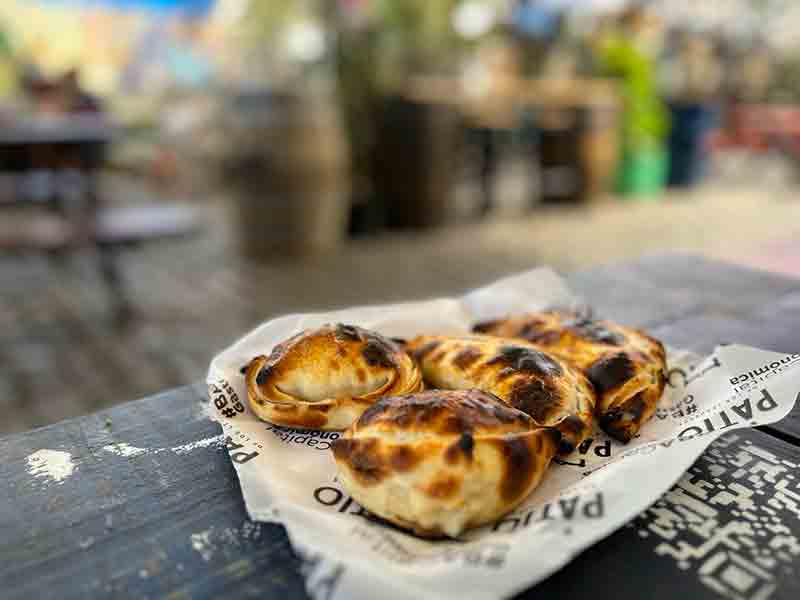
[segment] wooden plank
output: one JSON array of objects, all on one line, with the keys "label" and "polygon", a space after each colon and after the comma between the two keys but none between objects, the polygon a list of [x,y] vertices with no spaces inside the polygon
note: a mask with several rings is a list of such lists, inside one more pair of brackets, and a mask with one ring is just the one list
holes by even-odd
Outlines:
[{"label": "wooden plank", "polygon": [[646,257],[633,262],[613,265],[597,270],[598,275],[608,272],[613,274],[628,273],[637,280],[650,283],[663,290],[688,293],[692,299],[705,305],[707,314],[715,314],[719,316],[744,315],[782,295],[800,292],[800,279],[795,279],[730,263],[709,259],[693,254],[661,254]]},{"label": "wooden plank", "polygon": [[[0,440],[0,478],[4,483],[0,495],[0,579],[4,598],[167,597],[304,597],[303,584],[296,572],[298,563],[280,526],[250,524],[246,517],[236,477],[224,449],[215,441],[221,429],[204,417],[204,386],[190,386],[94,415]],[[43,449],[68,453],[68,462],[75,470],[58,483],[29,465],[28,456]],[[103,448],[123,441],[131,445],[115,452]]]},{"label": "wooden plank", "polygon": [[[790,354],[800,352],[800,342],[795,333],[798,329],[790,318],[775,317],[769,320],[755,316],[748,319],[736,319],[699,315],[663,325],[652,330],[652,334],[666,343],[678,348],[687,348],[702,354],[711,353],[717,344],[730,343],[739,343],[777,352]],[[766,432],[791,440],[800,446],[800,405],[796,405],[790,414],[780,421],[762,428]]]},{"label": "wooden plank", "polygon": [[[0,440],[0,478],[6,484],[0,492],[0,580],[5,597],[83,598],[127,595],[142,597],[305,597],[297,563],[281,527],[251,524],[246,517],[238,484],[225,452],[212,440],[219,430],[202,414],[203,386],[193,386],[118,407],[114,410]],[[791,555],[797,544],[798,483],[789,477],[800,461],[791,444],[800,439],[800,420],[797,409],[788,419],[766,430],[790,440],[789,444],[760,432],[736,432],[737,444],[716,448],[723,458],[707,453],[663,504],[593,548],[531,593],[531,597],[623,595],[660,598],[682,593],[695,597],[735,596],[733,586],[748,587],[739,597],[751,597],[776,582],[772,598],[797,598],[797,585],[784,573],[785,561],[775,554],[773,567],[760,566],[744,540],[761,542],[754,524],[749,531],[734,531],[708,548],[690,513],[711,510],[719,531],[756,514],[758,522],[788,530],[768,531],[768,540]],[[800,314],[800,294],[796,281],[704,260],[661,257],[572,275],[569,281],[605,316],[648,328],[671,344],[708,352],[719,341],[739,341],[790,353]],[[248,308],[248,319],[257,319],[261,300],[272,310],[296,308],[302,297],[302,280],[283,276],[279,304],[255,283],[272,271],[267,267],[249,267],[239,286],[224,278],[220,286],[230,291],[208,301],[207,311]],[[74,473],[58,483],[27,463],[27,457],[41,449],[68,452]],[[181,334],[178,326],[165,322],[157,340],[149,340],[147,334],[126,338],[155,370],[158,358],[168,351],[167,336]],[[62,338],[73,333],[88,337],[91,347],[101,354],[115,349],[74,314],[75,323],[59,326],[60,353],[70,348]],[[44,335],[55,320],[33,300],[18,293],[16,313],[31,318]],[[35,393],[32,375],[14,363],[25,357],[7,351],[2,360],[7,388],[21,390],[5,373],[29,383],[28,398]],[[492,269],[483,266],[480,271],[439,282],[440,286],[469,285]],[[359,287],[339,293],[331,302],[358,297],[380,282],[367,279]],[[101,297],[77,288],[76,292],[97,314],[104,307]],[[234,335],[214,322],[209,337],[224,343]],[[781,523],[770,522],[772,515],[761,509],[766,501],[779,504]],[[191,360],[170,365],[175,379],[192,370]],[[754,505],[739,511],[734,500],[749,490]],[[115,358],[108,374],[132,367],[125,358]],[[187,277],[175,289],[202,289]],[[181,270],[177,264],[161,277],[165,284]],[[75,307],[63,298],[63,289],[61,307],[71,314]],[[103,448],[116,443],[131,444],[112,452]],[[687,562],[673,555],[683,551],[693,553]],[[185,452],[176,450],[199,440],[203,443]],[[192,360],[203,362],[202,351],[194,350]],[[761,450],[751,453],[746,442]]]},{"label": "wooden plank", "polygon": [[[601,315],[637,326],[645,326],[656,337],[677,348],[687,348],[703,354],[712,352],[714,347],[723,343],[741,343],[777,352],[790,353],[800,352],[800,345],[796,333],[800,328],[800,280],[740,266],[690,255],[661,255],[642,259],[638,261],[594,269],[568,276],[571,285],[582,294]],[[800,406],[796,406],[792,413],[780,422],[763,428],[770,433],[800,443]]]},{"label": "wooden plank", "polygon": [[735,343],[743,344],[777,352],[792,353],[800,351],[800,340],[780,321],[764,321],[753,318],[734,318],[710,316],[702,314],[674,321],[651,329],[649,333],[673,347],[690,349],[703,354],[710,353],[717,345]]},{"label": "wooden plank", "polygon": [[672,289],[661,285],[656,281],[649,281],[639,277],[636,271],[626,266],[578,272],[566,276],[570,286],[593,310],[595,316],[611,319],[630,326],[651,328],[659,324],[667,323],[688,315],[702,312],[703,306],[702,300],[696,297],[691,290]]},{"label": "wooden plank", "polygon": [[706,258],[697,255],[663,254],[619,264],[613,264],[571,274],[567,278],[576,290],[591,304],[597,305],[603,315],[627,323],[643,326],[666,323],[689,314],[701,314],[725,318],[743,318],[779,297],[800,293],[800,280]]},{"label": "wooden plank", "polygon": [[[758,308],[754,313],[754,317],[765,323],[769,323],[769,330],[772,344],[783,352],[794,353],[800,352],[800,338],[797,334],[800,329],[800,293],[792,293],[777,297],[772,301]],[[789,439],[800,445],[800,406],[795,406],[794,410],[788,416],[778,423],[765,427],[764,429],[785,439]]]},{"label": "wooden plank", "polygon": [[[90,416],[0,440],[0,477],[6,484],[0,491],[0,582],[8,598],[58,598],[111,597],[115,595],[240,598],[263,597],[305,598],[299,566],[281,527],[252,524],[247,520],[236,476],[217,438],[221,429],[206,419],[204,387],[196,384]],[[799,449],[758,431],[734,432],[714,445],[659,505],[582,556],[525,597],[558,597],[595,598],[604,593],[633,598],[668,598],[679,592],[694,598],[715,598],[717,585],[749,585],[752,591],[776,584],[772,598],[797,598],[798,582],[785,567],[798,559],[800,528],[791,494],[800,494],[793,472],[800,463]],[[28,465],[28,456],[42,449],[66,452],[75,471],[59,483]],[[763,540],[772,546],[767,567],[755,561],[754,547],[765,547],[758,524],[770,527]],[[738,528],[737,523],[750,523],[749,529]],[[109,451],[111,444],[129,444]]]}]

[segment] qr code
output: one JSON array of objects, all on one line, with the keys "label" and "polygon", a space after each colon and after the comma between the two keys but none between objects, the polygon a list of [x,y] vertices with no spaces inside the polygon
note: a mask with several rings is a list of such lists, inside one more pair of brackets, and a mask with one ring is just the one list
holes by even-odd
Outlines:
[{"label": "qr code", "polygon": [[726,598],[767,600],[777,588],[779,579],[794,577],[800,543],[787,524],[796,523],[800,516],[800,486],[797,479],[797,463],[782,459],[736,434],[731,434],[713,443],[708,450],[670,491],[629,525],[643,538],[656,537],[655,553],[676,561],[678,569],[695,571],[701,583]]}]

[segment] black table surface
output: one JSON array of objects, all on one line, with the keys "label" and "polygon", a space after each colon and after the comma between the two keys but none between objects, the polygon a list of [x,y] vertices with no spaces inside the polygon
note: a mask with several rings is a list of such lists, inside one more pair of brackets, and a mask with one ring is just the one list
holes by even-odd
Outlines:
[{"label": "black table surface", "polygon": [[[110,410],[0,440],[0,598],[168,597],[173,598],[306,598],[300,563],[280,526],[248,521],[236,475],[219,440],[220,428],[205,417],[206,387],[199,383],[119,406]],[[629,524],[583,553],[560,571],[522,595],[526,598],[715,598],[800,598],[800,470],[800,407],[782,422],[755,430],[737,430],[718,439],[662,499]],[[604,316],[648,329],[670,344],[708,353],[719,342],[739,342],[788,353],[800,349],[800,281],[687,255],[666,255],[569,275],[569,282]],[[69,461],[46,477],[36,460],[41,449],[69,453]]]}]

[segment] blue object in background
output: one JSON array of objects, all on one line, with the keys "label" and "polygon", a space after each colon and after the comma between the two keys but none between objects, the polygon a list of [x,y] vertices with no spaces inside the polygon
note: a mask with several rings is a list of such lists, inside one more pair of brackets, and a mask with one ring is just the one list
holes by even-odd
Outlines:
[{"label": "blue object in background", "polygon": [[560,17],[558,12],[538,4],[527,1],[520,1],[512,8],[511,20],[514,27],[521,34],[535,38],[539,38],[548,39],[554,37],[558,31]]},{"label": "blue object in background", "polygon": [[669,165],[667,181],[668,186],[688,187],[699,182],[706,170],[708,158],[704,142],[706,135],[715,123],[715,111],[712,105],[700,103],[688,103],[676,102],[670,104],[672,127],[669,139]]},{"label": "blue object in background", "polygon": [[215,0],[39,0],[42,4],[87,6],[91,7],[102,6],[124,10],[142,10],[162,14],[172,14],[190,17],[198,17],[206,15],[214,5]]}]

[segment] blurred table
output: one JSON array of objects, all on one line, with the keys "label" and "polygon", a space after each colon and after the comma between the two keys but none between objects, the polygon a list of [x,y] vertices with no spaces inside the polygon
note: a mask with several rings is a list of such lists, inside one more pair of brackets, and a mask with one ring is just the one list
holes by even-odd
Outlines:
[{"label": "blurred table", "polygon": [[[306,598],[300,560],[294,555],[282,527],[248,521],[237,479],[221,440],[219,426],[205,418],[207,400],[203,384],[196,384],[42,429],[0,439],[0,476],[5,484],[0,492],[0,584],[5,598],[167,597],[174,598]],[[796,473],[800,460],[800,405],[782,422],[755,430],[737,430],[718,439],[656,505],[520,597],[529,598],[617,598],[626,599],[721,598],[796,599],[800,591],[796,572],[800,554],[800,487]],[[782,352],[796,352],[800,346],[800,281],[688,255],[668,255],[576,273],[567,277],[575,290],[591,302],[599,314],[647,329],[670,344],[708,353],[718,342],[742,342]],[[336,576],[317,578],[314,589],[321,598],[336,585]],[[49,450],[51,461],[47,478],[37,464]]]},{"label": "blurred table", "polygon": [[[152,240],[183,236],[196,231],[200,224],[196,214],[187,207],[156,204],[131,208],[108,208],[97,185],[99,173],[105,162],[108,146],[121,136],[121,128],[101,114],[79,114],[64,116],[23,117],[0,123],[0,172],[10,173],[20,178],[9,204],[15,208],[41,204],[51,209],[51,213],[21,226],[13,222],[0,224],[0,249],[34,248],[44,250],[61,250],[91,244],[98,250],[99,270],[111,294],[117,318],[125,322],[133,313],[124,290],[116,256],[118,249]],[[36,177],[47,173],[49,182],[38,202],[23,191],[25,177]]]},{"label": "blurred table", "polygon": [[508,137],[511,131],[522,130],[525,138],[536,138],[542,201],[574,202],[600,198],[610,187],[619,160],[618,117],[623,103],[614,80],[601,78],[538,79],[497,76],[484,86],[471,87],[471,81],[457,78],[423,76],[410,78],[404,94],[408,100],[423,104],[446,106],[459,113],[468,127],[480,133],[483,158],[481,173],[485,210],[492,202],[492,188],[497,166],[497,135]]},{"label": "blurred table", "polygon": [[409,78],[404,96],[416,102],[450,105],[462,112],[471,124],[484,127],[513,129],[520,124],[520,107],[533,106],[542,109],[560,109],[566,107],[578,107],[607,110],[619,110],[621,101],[614,80],[599,78],[548,79],[516,78],[504,78],[498,85],[486,90],[471,90],[462,79],[449,77],[418,76]]},{"label": "blurred table", "polygon": [[28,146],[36,144],[103,144],[110,143],[118,134],[118,129],[111,121],[100,115],[89,114],[52,117],[24,117],[0,123],[0,146],[4,147],[17,146]]},{"label": "blurred table", "polygon": [[[0,122],[0,172],[21,174],[20,180],[36,172],[70,169],[80,172],[86,183],[85,200],[92,212],[100,202],[97,191],[96,175],[104,160],[106,147],[118,136],[118,129],[103,115],[88,114],[84,115],[25,117]],[[58,203],[61,190],[54,186],[45,200]],[[16,203],[23,203],[30,200],[18,188],[12,201]]]}]

